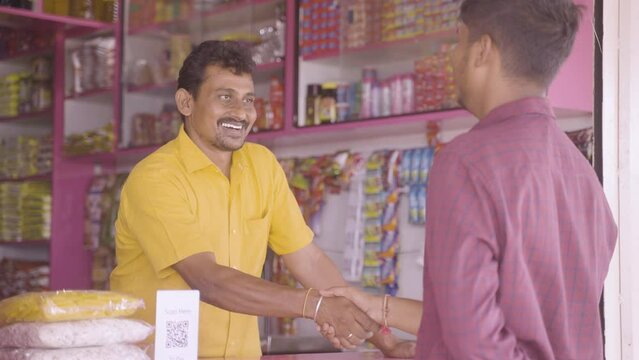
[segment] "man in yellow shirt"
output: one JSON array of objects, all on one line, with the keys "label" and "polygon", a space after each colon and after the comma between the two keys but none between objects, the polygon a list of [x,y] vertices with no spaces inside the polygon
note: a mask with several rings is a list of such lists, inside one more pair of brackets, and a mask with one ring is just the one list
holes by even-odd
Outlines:
[{"label": "man in yellow shirt", "polygon": [[145,300],[146,308],[139,317],[154,324],[156,291],[162,289],[198,289],[201,295],[199,345],[199,357],[252,357],[261,355],[257,316],[294,317],[315,318],[317,324],[331,324],[343,347],[353,347],[368,338],[376,324],[345,298],[321,298],[318,291],[293,289],[260,279],[267,248],[282,256],[289,270],[306,288],[322,289],[345,284],[340,272],[328,257],[312,242],[313,234],[305,223],[282,169],[273,154],[262,146],[243,142],[256,119],[254,86],[251,73],[254,65],[249,50],[235,42],[208,41],[201,44],[187,57],[180,71],[175,101],[185,121],[178,136],[136,165],[123,188],[116,228],[116,244],[117,266],[111,275],[111,289],[140,296]]}]

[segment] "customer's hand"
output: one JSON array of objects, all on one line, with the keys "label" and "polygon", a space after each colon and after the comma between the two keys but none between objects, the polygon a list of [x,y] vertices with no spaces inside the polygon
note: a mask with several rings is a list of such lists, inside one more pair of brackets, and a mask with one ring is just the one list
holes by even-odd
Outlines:
[{"label": "customer's hand", "polygon": [[374,296],[354,287],[336,287],[328,289],[322,290],[321,289],[320,294],[325,297],[330,296],[330,297],[339,296],[347,298],[363,311],[378,324],[383,324],[383,296]]},{"label": "customer's hand", "polygon": [[401,340],[395,336],[391,333],[386,334],[381,334],[375,337],[374,345],[387,357],[394,358],[408,358],[413,359],[416,354],[416,343],[412,341]]},{"label": "customer's hand", "polygon": [[348,299],[341,297],[325,297],[319,308],[316,318],[317,325],[325,325],[332,328],[331,335],[327,338],[335,346],[339,348],[352,349],[360,345],[369,338],[379,329],[379,325]]},{"label": "customer's hand", "polygon": [[[369,339],[386,357],[395,358],[407,358],[414,359],[416,352],[416,343],[413,341],[409,341],[401,340],[391,333],[385,334],[379,331],[373,338]],[[318,324],[318,331],[334,346],[340,349],[344,349],[339,340],[336,338],[334,329],[329,324],[325,324],[320,327]]]}]

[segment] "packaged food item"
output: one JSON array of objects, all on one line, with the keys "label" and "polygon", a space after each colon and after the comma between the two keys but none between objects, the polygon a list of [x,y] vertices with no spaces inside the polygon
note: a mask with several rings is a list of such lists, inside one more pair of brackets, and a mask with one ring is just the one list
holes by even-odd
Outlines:
[{"label": "packaged food item", "polygon": [[337,89],[337,122],[343,122],[348,120],[350,115],[350,107],[348,99],[348,94],[350,85],[346,83],[339,83]]},{"label": "packaged food item", "polygon": [[113,123],[109,122],[102,127],[97,129],[78,134],[72,134],[65,136],[64,153],[71,156],[112,151],[114,138],[113,127]]},{"label": "packaged food item", "polygon": [[6,325],[18,322],[49,322],[94,319],[113,317],[123,317],[132,315],[139,309],[144,307],[143,300],[124,294],[108,291],[78,290],[76,291],[35,292],[19,295],[0,301],[0,324]]},{"label": "packaged food item", "polygon": [[419,183],[420,179],[421,163],[423,156],[424,149],[415,149],[411,160],[410,169],[410,184],[415,184]]},{"label": "packaged food item", "polygon": [[306,110],[305,121],[301,126],[320,125],[319,116],[319,104],[321,97],[321,84],[307,84]]},{"label": "packaged food item", "polygon": [[270,86],[270,90],[269,95],[270,105],[272,110],[273,116],[272,126],[268,129],[277,130],[284,128],[284,88],[282,83],[280,79],[276,76],[271,78]]},{"label": "packaged food item", "polygon": [[69,348],[123,344],[134,344],[145,340],[153,331],[153,327],[143,321],[127,319],[117,319],[105,318],[100,319],[54,322],[50,323],[36,322],[24,322],[11,324],[0,328],[0,348],[10,347],[15,348]]},{"label": "packaged food item", "polygon": [[409,223],[414,224],[420,224],[419,207],[419,192],[420,188],[417,184],[410,187],[409,194]]},{"label": "packaged food item", "polygon": [[49,275],[50,271],[48,263],[37,261],[30,261],[10,259],[5,258],[0,261],[0,298],[6,298],[30,291],[44,291],[49,289]]},{"label": "packaged food item", "polygon": [[434,147],[426,147],[421,150],[421,155],[419,173],[419,180],[418,182],[422,184],[426,184],[428,179],[429,172],[432,165],[433,160],[434,156]]},{"label": "packaged food item", "polygon": [[400,183],[403,187],[411,183],[411,166],[415,150],[411,149],[409,150],[405,150],[402,155]]},{"label": "packaged food item", "polygon": [[319,120],[321,124],[328,123],[335,123],[337,120],[337,109],[336,105],[337,103],[336,99],[337,95],[337,83],[330,82],[322,84],[321,97],[318,110]]},{"label": "packaged food item", "polygon": [[392,115],[391,101],[392,103],[391,90],[391,81],[387,80],[381,82],[380,87],[380,112],[379,116],[386,117]]},{"label": "packaged food item", "polygon": [[418,219],[418,224],[422,225],[426,223],[426,208],[427,192],[427,188],[424,184],[424,186],[420,186],[418,194],[418,214],[417,221]]}]

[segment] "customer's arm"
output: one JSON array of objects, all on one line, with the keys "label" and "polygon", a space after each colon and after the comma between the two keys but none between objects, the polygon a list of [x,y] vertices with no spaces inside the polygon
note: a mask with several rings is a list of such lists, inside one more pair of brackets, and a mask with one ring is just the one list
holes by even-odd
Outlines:
[{"label": "customer's arm", "polygon": [[[295,278],[303,284],[307,288],[326,289],[337,286],[343,287],[347,284],[336,266],[321,249],[314,244],[310,244],[304,248],[294,253],[283,256],[286,265]],[[380,332],[378,324],[369,341],[381,350],[388,356],[402,358],[410,358],[414,357],[415,349],[413,343],[401,341],[392,335],[385,335]],[[350,348],[332,334],[339,334],[339,325],[328,324],[333,328],[329,331],[323,331],[324,334],[331,334],[327,336],[335,346],[345,348]],[[318,325],[325,325],[326,323],[318,320]],[[336,297],[343,299],[343,297]]]},{"label": "customer's arm", "polygon": [[[418,332],[422,316],[423,305],[421,301],[404,298],[388,296],[384,305],[384,296],[378,296],[367,293],[355,287],[337,287],[322,291],[322,295],[346,297],[361,309],[369,316],[379,324],[383,325],[387,323],[389,327],[398,329],[414,335]],[[383,318],[384,306],[386,309],[386,319]]]}]

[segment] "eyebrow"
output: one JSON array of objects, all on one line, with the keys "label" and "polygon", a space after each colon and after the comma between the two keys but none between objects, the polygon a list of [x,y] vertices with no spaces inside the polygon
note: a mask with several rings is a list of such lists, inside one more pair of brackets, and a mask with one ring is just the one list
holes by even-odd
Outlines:
[{"label": "eyebrow", "polygon": [[[236,93],[238,92],[234,89],[230,88],[219,88],[214,91],[219,92],[229,92]],[[251,92],[244,94],[245,98],[247,96],[256,97],[255,93]]]}]

